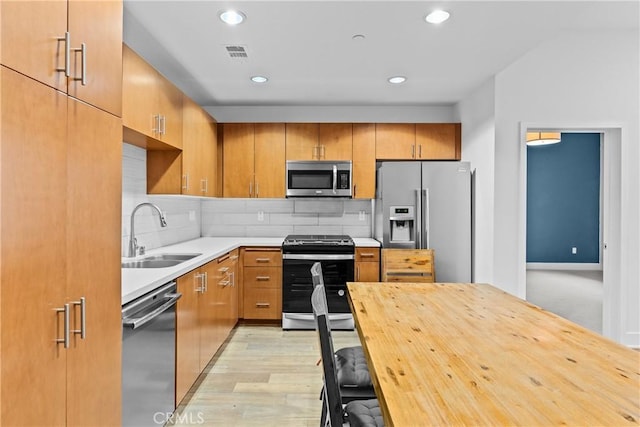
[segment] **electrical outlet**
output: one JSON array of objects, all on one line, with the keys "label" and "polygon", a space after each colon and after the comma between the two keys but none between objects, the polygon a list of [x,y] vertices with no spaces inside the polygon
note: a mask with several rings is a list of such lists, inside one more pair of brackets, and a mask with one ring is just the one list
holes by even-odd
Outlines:
[{"label": "electrical outlet", "polygon": [[577,247],[572,247],[572,254],[577,254]]},{"label": "electrical outlet", "polygon": [[359,221],[365,221],[365,211],[361,210],[360,212],[359,210]]},{"label": "electrical outlet", "polygon": [[258,220],[259,222],[263,222],[264,220],[264,212],[262,211],[258,211]]}]

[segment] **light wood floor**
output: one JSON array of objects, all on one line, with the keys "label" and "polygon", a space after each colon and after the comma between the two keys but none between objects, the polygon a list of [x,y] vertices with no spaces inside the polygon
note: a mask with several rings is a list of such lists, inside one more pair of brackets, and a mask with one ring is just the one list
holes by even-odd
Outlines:
[{"label": "light wood floor", "polygon": [[[320,418],[321,404],[319,397],[322,385],[322,370],[318,363],[320,354],[316,331],[283,331],[280,326],[254,325],[239,325],[203,373],[174,415],[175,425],[236,426],[309,426],[318,427]],[[347,346],[360,345],[356,331],[332,331],[335,349]]]}]

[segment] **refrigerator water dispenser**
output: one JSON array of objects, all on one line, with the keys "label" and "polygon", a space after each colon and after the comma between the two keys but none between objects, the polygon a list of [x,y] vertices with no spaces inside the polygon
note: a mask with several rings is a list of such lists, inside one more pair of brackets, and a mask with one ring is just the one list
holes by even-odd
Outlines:
[{"label": "refrigerator water dispenser", "polygon": [[405,243],[414,241],[414,236],[415,214],[413,206],[391,206],[389,218],[390,224],[390,244],[399,243]]}]

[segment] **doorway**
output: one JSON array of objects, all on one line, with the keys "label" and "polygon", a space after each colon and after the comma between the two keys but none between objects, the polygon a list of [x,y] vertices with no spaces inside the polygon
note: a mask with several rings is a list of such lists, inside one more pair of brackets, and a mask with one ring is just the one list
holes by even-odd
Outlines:
[{"label": "doorway", "polygon": [[[619,251],[620,233],[618,221],[612,221],[620,214],[620,156],[621,134],[619,128],[600,128],[521,125],[522,152],[521,159],[521,213],[521,268],[520,283],[527,300],[615,340],[619,333],[619,274]],[[528,129],[570,133],[597,133],[600,137],[600,208],[598,262],[580,266],[578,270],[570,263],[551,264],[552,269],[544,269],[544,263],[529,265],[535,268],[527,268],[527,165],[527,147],[524,142],[526,133]]]}]

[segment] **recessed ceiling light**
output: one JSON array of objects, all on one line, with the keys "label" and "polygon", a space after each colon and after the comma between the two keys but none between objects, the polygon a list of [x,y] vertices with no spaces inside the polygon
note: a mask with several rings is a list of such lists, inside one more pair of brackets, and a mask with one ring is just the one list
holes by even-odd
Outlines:
[{"label": "recessed ceiling light", "polygon": [[406,81],[406,77],[402,76],[393,76],[388,79],[389,83],[395,84],[399,84],[404,82]]},{"label": "recessed ceiling light", "polygon": [[233,10],[227,10],[219,13],[219,16],[222,21],[230,25],[237,25],[243,22],[247,17],[241,12]]},{"label": "recessed ceiling light", "polygon": [[450,15],[449,13],[443,10],[434,10],[434,11],[428,14],[425,18],[426,22],[434,24],[439,24],[449,19]]},{"label": "recessed ceiling light", "polygon": [[264,83],[268,81],[268,78],[264,76],[256,75],[258,76],[252,76],[251,79],[253,82],[258,83]]}]

